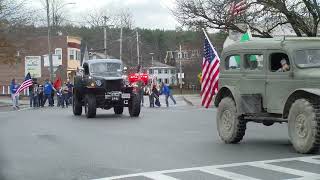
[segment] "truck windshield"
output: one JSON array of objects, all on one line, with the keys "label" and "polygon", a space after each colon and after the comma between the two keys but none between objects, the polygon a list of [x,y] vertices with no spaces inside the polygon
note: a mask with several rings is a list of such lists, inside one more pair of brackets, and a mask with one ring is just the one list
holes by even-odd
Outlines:
[{"label": "truck windshield", "polygon": [[90,72],[93,74],[120,74],[121,76],[122,68],[121,70],[121,65],[120,63],[106,62],[97,62],[99,63],[94,63],[90,65]]},{"label": "truck windshield", "polygon": [[320,49],[311,49],[307,50],[300,50],[296,51],[296,60],[295,58],[296,63],[298,66],[303,68],[320,66]]}]

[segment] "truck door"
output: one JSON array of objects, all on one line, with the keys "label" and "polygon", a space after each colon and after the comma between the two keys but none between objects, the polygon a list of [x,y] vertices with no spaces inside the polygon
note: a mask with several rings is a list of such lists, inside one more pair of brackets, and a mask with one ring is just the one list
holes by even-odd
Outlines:
[{"label": "truck door", "polygon": [[[243,54],[243,76],[241,77],[240,84],[240,90],[243,102],[243,106],[247,106],[248,108],[244,111],[254,113],[261,111],[266,104],[264,101],[266,94],[265,82],[266,78],[265,57],[266,57],[263,51],[248,51]],[[265,105],[261,104],[264,103]]]},{"label": "truck door", "polygon": [[[294,78],[290,76],[290,73],[292,73],[292,61],[289,57],[286,52],[276,51],[269,51],[268,56],[268,62],[269,66],[267,72],[266,89],[267,111],[270,113],[275,113],[282,114],[283,106],[286,100],[287,95],[292,91],[290,84],[292,83],[293,79]],[[286,70],[282,70],[284,61],[286,61],[286,62],[289,67],[290,68]]]}]

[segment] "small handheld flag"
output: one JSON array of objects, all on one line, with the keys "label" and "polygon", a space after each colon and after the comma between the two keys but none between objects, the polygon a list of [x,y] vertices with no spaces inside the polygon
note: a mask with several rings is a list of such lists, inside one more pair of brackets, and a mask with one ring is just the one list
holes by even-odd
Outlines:
[{"label": "small handheld flag", "polygon": [[29,87],[33,85],[33,84],[30,73],[28,73],[25,78],[25,79],[21,85],[19,87],[14,95],[15,96],[16,96],[21,92],[28,88]]}]

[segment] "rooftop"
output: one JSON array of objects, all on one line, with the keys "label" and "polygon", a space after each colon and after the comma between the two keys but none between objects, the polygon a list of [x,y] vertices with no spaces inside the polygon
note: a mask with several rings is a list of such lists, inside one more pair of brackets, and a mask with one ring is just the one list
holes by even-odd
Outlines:
[{"label": "rooftop", "polygon": [[320,38],[318,37],[278,37],[276,38],[259,38],[251,40],[244,42],[238,42],[230,45],[225,48],[224,48],[223,52],[236,50],[263,49],[283,49],[290,48],[295,49],[307,47],[319,47],[320,49]]}]

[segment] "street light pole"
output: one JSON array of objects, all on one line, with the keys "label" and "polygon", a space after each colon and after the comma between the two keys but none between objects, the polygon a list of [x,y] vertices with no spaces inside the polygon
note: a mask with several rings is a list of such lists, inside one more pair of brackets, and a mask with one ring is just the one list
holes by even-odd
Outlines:
[{"label": "street light pole", "polygon": [[123,29],[121,26],[120,37],[120,60],[122,60],[122,45],[123,33]]},{"label": "street light pole", "polygon": [[49,13],[50,13],[49,9],[50,11],[49,7],[50,9],[49,4],[49,0],[46,0],[47,12],[47,16],[48,32],[48,52],[50,67],[50,79],[52,83],[54,79],[53,75],[54,77],[53,66],[52,58],[51,49],[51,32],[50,21],[50,17]]},{"label": "street light pole", "polygon": [[136,33],[137,43],[137,61],[139,66],[140,64],[140,59],[139,61],[140,56],[139,47],[139,34],[137,29]]},{"label": "street light pole", "polygon": [[180,91],[181,95],[182,93],[182,67],[181,63],[182,55],[182,49],[180,44],[180,50],[179,65],[179,77]]},{"label": "street light pole", "polygon": [[107,29],[106,31],[107,26],[106,21],[107,23],[107,17],[105,16],[103,16],[104,20],[104,53],[107,59]]},{"label": "street light pole", "polygon": [[150,53],[148,54],[152,55],[152,67],[154,64],[154,56],[153,58],[154,53]]}]

